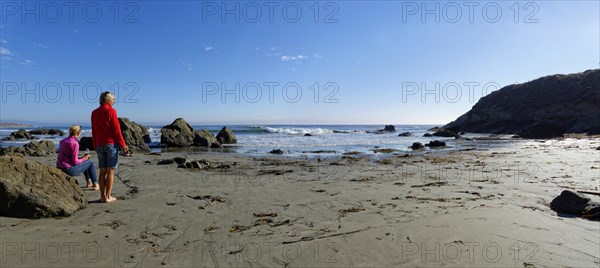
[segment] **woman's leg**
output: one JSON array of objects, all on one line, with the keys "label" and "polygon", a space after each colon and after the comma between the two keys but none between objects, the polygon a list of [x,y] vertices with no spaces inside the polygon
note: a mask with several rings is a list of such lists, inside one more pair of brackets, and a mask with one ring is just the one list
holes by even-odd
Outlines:
[{"label": "woman's leg", "polygon": [[112,190],[114,182],[115,169],[113,168],[107,168],[107,174],[106,179],[105,190],[106,202],[111,202],[116,200],[116,198],[112,196]]}]

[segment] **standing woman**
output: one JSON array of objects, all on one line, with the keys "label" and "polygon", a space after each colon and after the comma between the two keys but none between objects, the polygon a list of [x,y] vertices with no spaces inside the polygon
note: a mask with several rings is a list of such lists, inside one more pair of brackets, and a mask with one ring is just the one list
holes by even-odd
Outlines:
[{"label": "standing woman", "polygon": [[129,149],[123,139],[116,111],[112,106],[115,100],[115,96],[109,92],[103,92],[99,100],[100,106],[92,112],[91,119],[93,144],[98,156],[100,173],[99,182],[101,197],[101,202],[112,202],[118,200],[111,195],[114,181],[115,171],[118,165],[118,161],[119,147],[128,153]]},{"label": "standing woman", "polygon": [[80,126],[74,125],[69,128],[69,137],[66,138],[60,141],[57,158],[56,167],[60,169],[67,174],[71,176],[78,176],[83,173],[87,182],[87,188],[97,190],[99,189],[95,166],[93,161],[89,159],[89,154],[84,155],[82,158],[78,158],[79,144],[78,139],[81,133],[81,129]]}]

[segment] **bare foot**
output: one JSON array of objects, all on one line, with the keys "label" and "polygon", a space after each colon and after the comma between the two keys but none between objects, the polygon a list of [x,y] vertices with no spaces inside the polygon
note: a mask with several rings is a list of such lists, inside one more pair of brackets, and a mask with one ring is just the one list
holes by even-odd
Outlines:
[{"label": "bare foot", "polygon": [[116,201],[118,199],[116,197],[112,197],[112,196],[105,201],[107,203]]},{"label": "bare foot", "polygon": [[88,188],[92,188],[95,186],[90,182],[88,182],[86,186]]},{"label": "bare foot", "polygon": [[[98,184],[96,184],[93,188],[94,191],[96,191],[100,190],[100,188]],[[92,188],[91,185],[90,188]]]}]

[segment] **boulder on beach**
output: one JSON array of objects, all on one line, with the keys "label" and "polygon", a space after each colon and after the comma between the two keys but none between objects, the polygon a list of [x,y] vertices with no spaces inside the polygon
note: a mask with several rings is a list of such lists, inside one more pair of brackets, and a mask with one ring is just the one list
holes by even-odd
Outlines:
[{"label": "boulder on beach", "polygon": [[26,144],[22,147],[8,146],[10,147],[0,149],[0,155],[13,155],[18,154],[28,156],[32,156],[39,157],[51,155],[56,153],[56,149],[55,145],[52,141],[46,140],[40,141],[33,141]]},{"label": "boulder on beach", "polygon": [[446,146],[446,143],[441,141],[435,140],[433,141],[428,142],[430,143],[428,143],[424,145],[431,148],[434,147],[442,147]]},{"label": "boulder on beach", "polygon": [[42,129],[38,129],[32,130],[28,132],[29,134],[38,135],[53,135],[64,136],[65,134],[65,132],[59,129],[52,129],[40,128]]},{"label": "boulder on beach", "polygon": [[24,129],[19,129],[19,130],[12,132],[8,137],[1,139],[4,141],[9,141],[20,140],[24,139],[29,140],[37,139],[38,138],[32,135]]},{"label": "boulder on beach", "polygon": [[147,128],[133,121],[131,121],[127,118],[118,118],[122,134],[126,144],[132,152],[146,152],[151,151],[146,143],[150,142],[150,137]]},{"label": "boulder on beach", "polygon": [[93,141],[92,137],[80,137],[79,140],[79,151],[84,151],[87,149],[91,151],[93,151],[94,150],[93,145]]},{"label": "boulder on beach", "polygon": [[161,143],[167,146],[178,147],[187,147],[192,145],[196,134],[191,126],[182,118],[176,118],[172,123],[161,128]]},{"label": "boulder on beach", "polygon": [[579,73],[564,75],[560,74],[542,77],[526,83],[509,85],[490,93],[478,101],[471,110],[448,124],[444,128],[459,126],[462,131],[480,133],[503,134],[517,134],[523,138],[550,138],[559,137],[567,133],[577,133],[600,134],[600,110],[597,106],[600,102],[600,68]]},{"label": "boulder on beach", "polygon": [[0,159],[0,215],[4,216],[26,218],[36,218],[59,217],[69,216],[79,210],[86,208],[88,203],[87,196],[78,185],[75,179],[67,175],[59,169],[36,162],[17,156],[2,156]]},{"label": "boulder on beach", "polygon": [[227,127],[225,127],[227,126],[223,127],[216,137],[217,141],[221,143],[222,144],[233,144],[237,143],[237,139],[232,130]]},{"label": "boulder on beach", "polygon": [[560,213],[564,213],[576,215],[589,219],[596,220],[600,220],[600,203],[592,202],[590,198],[584,195],[574,191],[570,190],[563,190],[560,195],[551,201],[550,205],[551,209],[555,211]]},{"label": "boulder on beach", "polygon": [[193,146],[212,147],[214,143],[215,144],[219,144],[216,137],[210,132],[206,130],[200,130],[195,133],[195,136],[193,140]]},{"label": "boulder on beach", "polygon": [[422,143],[418,142],[414,142],[410,147],[411,149],[416,150],[424,148],[424,145]]}]

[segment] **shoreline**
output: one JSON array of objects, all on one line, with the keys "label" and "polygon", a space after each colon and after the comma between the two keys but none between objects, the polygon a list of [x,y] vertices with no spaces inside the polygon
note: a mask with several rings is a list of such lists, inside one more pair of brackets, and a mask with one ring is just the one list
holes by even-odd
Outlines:
[{"label": "shoreline", "polygon": [[[597,267],[600,259],[596,253],[600,246],[600,227],[597,222],[557,214],[547,206],[563,189],[599,191],[600,163],[599,153],[600,139],[516,143],[509,146],[484,148],[483,143],[474,150],[430,153],[418,155],[394,155],[376,160],[369,158],[305,159],[274,155],[250,157],[238,154],[166,153],[159,155],[137,154],[133,157],[121,157],[113,192],[120,200],[110,204],[96,203],[98,192],[87,191],[90,205],[69,218],[32,220],[0,217],[0,230],[5,247],[3,257],[7,266],[39,266],[58,265],[66,267],[86,266],[258,266],[279,267],[288,265],[316,267],[329,266],[479,266],[563,266]],[[190,170],[171,165],[157,165],[157,161],[181,155],[191,160],[203,159],[215,165],[230,165],[224,169]],[[27,158],[53,166],[54,157]],[[59,255],[47,253],[56,248],[62,251],[54,263],[48,259]],[[23,250],[30,249],[35,252],[22,258]],[[36,253],[41,262],[31,262]],[[494,250],[502,250],[502,255],[493,255]],[[73,245],[71,256],[66,245]],[[600,197],[589,195],[597,202]]]}]

